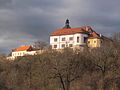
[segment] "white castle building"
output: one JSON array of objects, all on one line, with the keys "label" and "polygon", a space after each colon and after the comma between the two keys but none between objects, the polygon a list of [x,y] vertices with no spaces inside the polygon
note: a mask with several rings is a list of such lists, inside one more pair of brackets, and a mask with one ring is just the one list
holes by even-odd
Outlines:
[{"label": "white castle building", "polygon": [[50,44],[52,47],[52,49],[61,49],[67,47],[81,46],[85,46],[86,45],[86,41],[89,36],[89,34],[93,32],[93,31],[89,26],[83,27],[71,28],[69,24],[69,20],[67,18],[65,25],[62,29],[59,29],[50,34]]}]

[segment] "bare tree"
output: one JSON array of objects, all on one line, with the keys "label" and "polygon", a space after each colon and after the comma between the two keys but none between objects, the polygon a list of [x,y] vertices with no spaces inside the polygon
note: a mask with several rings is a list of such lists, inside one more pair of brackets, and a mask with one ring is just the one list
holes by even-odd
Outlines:
[{"label": "bare tree", "polygon": [[111,37],[113,40],[120,41],[120,32],[116,33],[112,33]]},{"label": "bare tree", "polygon": [[34,47],[39,50],[43,50],[43,49],[47,48],[48,44],[46,42],[42,41],[38,41],[34,43]]},{"label": "bare tree", "polygon": [[[89,49],[91,48],[85,48],[82,50],[78,49],[74,50],[70,48],[66,48],[62,50],[58,50],[48,49],[44,52],[38,55],[30,56],[26,56],[20,57],[13,61],[1,60],[0,61],[0,90],[82,90],[112,90],[119,90],[120,88],[119,83],[120,85],[120,43],[118,42],[113,42],[113,44],[108,43],[108,44],[103,46],[99,48]],[[74,87],[78,85],[77,89],[74,89],[77,87]]]},{"label": "bare tree", "polygon": [[91,50],[91,54],[90,56],[92,57],[93,63],[94,64],[96,68],[95,69],[95,73],[97,70],[97,73],[99,77],[98,76],[99,80],[99,86],[100,90],[106,90],[105,87],[106,87],[105,84],[106,79],[112,79],[116,77],[116,72],[120,71],[119,70],[118,68],[120,68],[119,65],[120,65],[119,62],[119,49],[112,44],[111,45],[107,46],[109,45],[104,45],[103,47]]},{"label": "bare tree", "polygon": [[63,90],[70,90],[71,86],[71,83],[76,80],[80,79],[84,75],[85,71],[86,68],[84,66],[86,62],[86,60],[83,60],[83,57],[85,56],[80,56],[80,53],[79,55],[72,50],[73,49],[68,48],[64,49],[64,50],[60,52],[56,51],[48,52],[50,53],[46,52],[50,55],[49,59],[50,61],[49,68],[51,72],[51,78],[57,79],[60,83],[62,87]]}]

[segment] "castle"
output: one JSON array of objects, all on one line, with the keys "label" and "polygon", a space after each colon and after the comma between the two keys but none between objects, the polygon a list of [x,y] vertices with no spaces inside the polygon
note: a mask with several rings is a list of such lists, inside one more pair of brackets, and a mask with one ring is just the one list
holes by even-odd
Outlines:
[{"label": "castle", "polygon": [[[69,20],[67,19],[65,23],[65,26],[61,29],[59,29],[55,31],[50,34],[50,44],[53,50],[54,49],[64,49],[66,47],[74,48],[75,47],[84,47],[86,46],[90,48],[96,48],[101,47],[103,43],[110,40],[110,39],[106,37],[101,34],[96,33],[90,26],[86,26],[82,27],[71,28],[69,24]],[[7,58],[10,59],[14,60],[16,57],[28,55],[34,55],[38,54],[36,52],[40,50],[36,50],[34,47],[30,46],[24,46],[20,47],[14,50],[12,50],[12,55],[9,57]]]},{"label": "castle", "polygon": [[86,26],[82,27],[71,28],[69,24],[69,20],[67,19],[65,23],[65,26],[61,29],[59,29],[55,31],[50,34],[50,44],[52,47],[52,49],[61,49],[67,47],[73,47],[80,46],[82,47],[87,46],[91,48],[100,47],[104,41],[109,40],[109,39],[101,34],[96,33],[90,26]]}]

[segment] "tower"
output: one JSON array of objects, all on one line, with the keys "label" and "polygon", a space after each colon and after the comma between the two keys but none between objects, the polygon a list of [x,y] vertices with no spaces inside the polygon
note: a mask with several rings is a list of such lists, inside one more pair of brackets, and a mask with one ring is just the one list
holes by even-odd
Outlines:
[{"label": "tower", "polygon": [[71,28],[69,24],[69,20],[67,19],[65,23],[65,27],[64,25],[63,29],[67,29]]}]

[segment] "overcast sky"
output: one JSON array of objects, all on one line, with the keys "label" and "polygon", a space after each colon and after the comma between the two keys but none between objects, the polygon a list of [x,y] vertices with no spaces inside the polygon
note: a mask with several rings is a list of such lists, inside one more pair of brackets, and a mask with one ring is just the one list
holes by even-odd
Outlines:
[{"label": "overcast sky", "polygon": [[22,45],[27,45],[39,40],[49,42],[49,34],[55,30],[63,27],[66,19],[68,18],[70,21],[71,28],[72,27],[91,26],[96,32],[108,35],[112,33],[113,32],[120,32],[120,0],[0,0],[0,52],[7,52],[13,49]]}]

